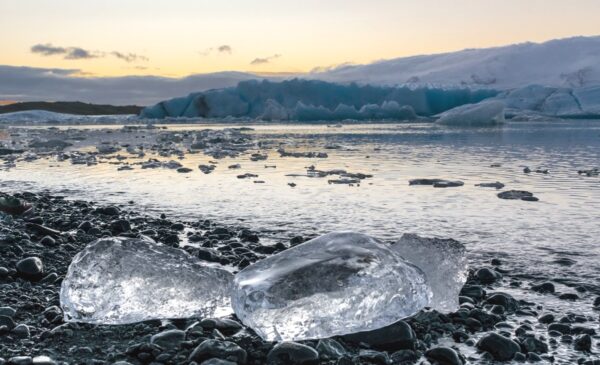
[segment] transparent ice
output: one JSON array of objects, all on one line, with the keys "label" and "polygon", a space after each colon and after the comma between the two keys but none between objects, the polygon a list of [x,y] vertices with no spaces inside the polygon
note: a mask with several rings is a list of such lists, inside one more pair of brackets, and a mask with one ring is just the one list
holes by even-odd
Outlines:
[{"label": "transparent ice", "polygon": [[60,300],[66,321],[105,324],[122,324],[160,318],[215,317],[223,316],[231,313],[230,297],[233,275],[227,271],[215,266],[210,266],[189,255],[185,251],[157,244],[150,240],[123,238],[104,238],[93,242],[75,256],[63,281],[60,296]]},{"label": "transparent ice", "polygon": [[387,246],[369,236],[347,232],[327,234],[260,261],[244,269],[235,276],[232,303],[235,313],[242,322],[253,329],[265,340],[278,341],[322,338],[380,328],[413,314],[429,304],[431,293],[424,274],[419,268],[405,261]]},{"label": "transparent ice", "polygon": [[412,234],[405,234],[390,248],[406,260],[419,267],[425,274],[432,291],[433,296],[429,306],[441,312],[449,312],[457,310],[459,306],[459,292],[466,282],[468,265],[465,247],[460,242],[450,239],[425,238]]}]

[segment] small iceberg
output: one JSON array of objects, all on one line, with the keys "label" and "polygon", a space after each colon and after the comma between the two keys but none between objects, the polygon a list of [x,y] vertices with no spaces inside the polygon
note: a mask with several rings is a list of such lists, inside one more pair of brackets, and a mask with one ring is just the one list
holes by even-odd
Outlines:
[{"label": "small iceberg", "polygon": [[437,123],[446,125],[467,126],[492,126],[504,123],[505,119],[505,104],[500,101],[483,101],[476,104],[466,104],[449,110],[439,115]]}]

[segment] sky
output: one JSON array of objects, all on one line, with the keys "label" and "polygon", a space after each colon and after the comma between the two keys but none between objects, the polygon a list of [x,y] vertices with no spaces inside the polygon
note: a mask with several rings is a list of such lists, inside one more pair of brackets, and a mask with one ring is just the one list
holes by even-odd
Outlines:
[{"label": "sky", "polygon": [[367,63],[378,60],[420,54],[438,53],[463,49],[496,46],[527,41],[539,42],[555,38],[600,34],[600,0],[277,0],[101,0],[93,1],[71,0],[0,0],[0,65],[77,70],[77,74],[86,77],[137,75],[151,75],[177,77],[193,74],[232,70],[260,73],[299,73],[347,63]]}]

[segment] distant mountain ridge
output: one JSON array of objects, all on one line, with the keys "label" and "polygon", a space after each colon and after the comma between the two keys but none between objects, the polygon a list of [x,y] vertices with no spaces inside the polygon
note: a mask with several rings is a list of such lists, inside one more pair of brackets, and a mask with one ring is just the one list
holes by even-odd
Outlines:
[{"label": "distant mountain ridge", "polygon": [[313,73],[308,77],[325,81],[343,83],[356,82],[362,84],[387,85],[410,84],[444,86],[464,86],[502,90],[513,89],[534,84],[553,87],[580,87],[600,85],[600,36],[593,37],[577,37],[553,40],[542,43],[524,43],[492,48],[468,49],[456,52],[405,57],[375,62],[370,64],[345,66],[322,72]]},{"label": "distant mountain ridge", "polygon": [[600,85],[600,36],[552,40],[542,43],[524,43],[492,48],[471,49],[439,54],[413,56],[375,62],[370,64],[345,66],[319,72],[291,75],[262,75],[244,72],[229,71],[191,75],[179,78],[151,76],[95,77],[80,77],[77,70],[22,67],[0,65],[0,100],[77,100],[85,102],[120,105],[152,105],[162,100],[197,92],[234,87],[241,81],[258,80],[283,81],[296,77],[345,84],[356,83],[360,85],[425,87],[440,88],[472,88],[505,91],[536,85],[554,88],[580,88]]},{"label": "distant mountain ridge", "polygon": [[41,110],[60,113],[79,115],[114,115],[137,114],[141,111],[142,107],[133,105],[125,106],[120,106],[96,104],[92,104],[80,102],[21,102],[5,105],[0,105],[0,114],[36,110]]}]

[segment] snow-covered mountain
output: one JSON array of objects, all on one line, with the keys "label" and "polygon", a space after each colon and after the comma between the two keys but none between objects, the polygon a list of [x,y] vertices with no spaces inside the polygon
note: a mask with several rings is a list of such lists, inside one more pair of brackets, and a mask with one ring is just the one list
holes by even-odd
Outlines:
[{"label": "snow-covered mountain", "polygon": [[343,66],[329,71],[312,73],[308,77],[326,81],[343,83],[354,82],[362,84],[385,85],[410,84],[431,84],[439,86],[469,86],[490,88],[500,90],[517,88],[535,84],[554,87],[580,87],[600,84],[600,36],[578,37],[554,40],[543,43],[525,43],[485,49],[468,49],[456,52],[408,57],[380,61],[365,65]]}]

